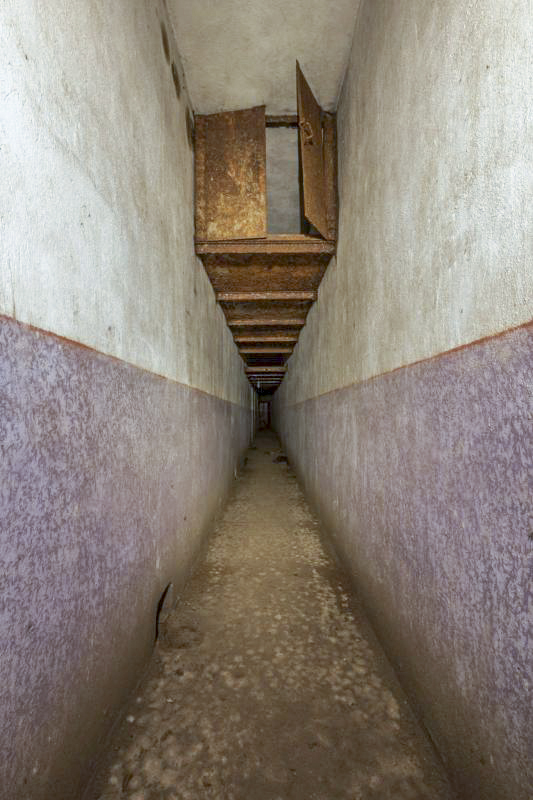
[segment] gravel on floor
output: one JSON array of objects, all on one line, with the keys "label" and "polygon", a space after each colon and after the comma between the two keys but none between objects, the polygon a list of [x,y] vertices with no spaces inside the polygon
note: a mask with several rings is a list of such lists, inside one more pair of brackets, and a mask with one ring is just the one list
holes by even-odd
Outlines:
[{"label": "gravel on floor", "polygon": [[213,536],[206,557],[163,627],[150,668],[110,745],[94,797],[103,800],[209,800],[449,800],[453,797],[441,766],[413,714],[341,570],[322,545],[319,527],[272,432],[259,434],[225,512]]}]

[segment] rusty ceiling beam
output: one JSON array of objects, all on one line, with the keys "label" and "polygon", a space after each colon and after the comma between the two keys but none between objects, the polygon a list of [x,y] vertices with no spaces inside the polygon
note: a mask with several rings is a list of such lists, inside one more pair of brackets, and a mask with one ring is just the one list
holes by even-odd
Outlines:
[{"label": "rusty ceiling beam", "polygon": [[316,263],[285,264],[275,263],[268,265],[256,263],[242,264],[214,263],[210,261],[204,265],[215,292],[228,292],[238,293],[261,292],[267,289],[271,292],[317,291],[319,285],[326,268],[325,263],[315,262]]},{"label": "rusty ceiling beam", "polygon": [[264,300],[272,302],[283,301],[315,301],[317,297],[317,291],[265,291],[261,292],[216,292],[217,302],[251,302]]},{"label": "rusty ceiling beam", "polygon": [[[313,304],[308,301],[292,301],[276,303],[274,307],[272,303],[266,301],[257,301],[252,304],[248,302],[240,303],[228,303],[224,304],[223,309],[224,313],[228,319],[235,318],[242,318],[251,319],[258,316],[268,318],[274,318],[299,317],[305,319],[309,309]],[[261,289],[272,290],[268,284]]]},{"label": "rusty ceiling beam", "polygon": [[296,343],[298,340],[298,334],[256,334],[258,335],[250,334],[235,335],[233,340],[237,343],[251,343],[258,342],[256,343],[271,342]]},{"label": "rusty ceiling beam", "polygon": [[230,328],[239,327],[303,327],[305,324],[305,318],[261,317],[254,318],[237,318],[227,320],[227,323]]},{"label": "rusty ceiling beam", "polygon": [[285,336],[296,337],[289,340],[290,341],[296,341],[301,329],[285,327],[277,328],[243,328],[231,329],[234,339],[238,336],[249,336],[253,337],[251,341],[254,342],[263,342],[265,337],[274,337],[273,341],[287,341],[283,339],[279,339],[280,336]]},{"label": "rusty ceiling beam", "polygon": [[238,351],[242,354],[278,354],[283,355],[292,353],[292,347],[277,347],[269,346],[265,347],[259,346],[261,347],[240,347]]},{"label": "rusty ceiling beam", "polygon": [[246,367],[245,370],[246,374],[254,376],[258,376],[264,374],[268,374],[283,375],[286,371],[287,368],[284,366],[256,366],[252,367]]},{"label": "rusty ceiling beam", "polygon": [[324,239],[303,234],[270,234],[263,238],[220,241],[212,241],[201,239],[195,240],[195,249],[198,256],[221,255],[227,255],[234,260],[243,255],[263,255],[268,256],[287,255],[318,256],[322,255],[332,257],[335,253],[335,243]]}]

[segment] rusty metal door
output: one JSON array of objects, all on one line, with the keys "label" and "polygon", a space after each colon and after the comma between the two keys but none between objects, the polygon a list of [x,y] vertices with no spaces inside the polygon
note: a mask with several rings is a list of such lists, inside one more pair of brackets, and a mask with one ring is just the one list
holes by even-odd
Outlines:
[{"label": "rusty metal door", "polygon": [[326,208],[322,122],[321,118],[322,110],[315,98],[297,61],[296,65],[297,79],[297,98],[299,123],[299,147],[302,173],[304,216],[315,227],[324,238],[328,239],[328,226]]},{"label": "rusty metal door", "polygon": [[212,241],[253,238],[265,238],[267,234],[266,167],[266,141],[265,106],[238,111],[196,116],[195,135],[195,189],[196,239]]}]

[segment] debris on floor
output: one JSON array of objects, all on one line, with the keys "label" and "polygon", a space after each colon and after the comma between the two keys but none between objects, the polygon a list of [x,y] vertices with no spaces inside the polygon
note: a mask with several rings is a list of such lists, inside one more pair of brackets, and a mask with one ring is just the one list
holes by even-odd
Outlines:
[{"label": "debris on floor", "polygon": [[452,795],[441,766],[411,712],[393,674],[339,568],[323,548],[316,522],[283,455],[272,460],[271,453],[281,453],[273,433],[263,432],[249,452],[247,469],[237,482],[227,510],[212,539],[206,559],[183,593],[179,606],[164,622],[151,667],[112,743],[94,797],[103,800],[209,800],[451,800]]}]

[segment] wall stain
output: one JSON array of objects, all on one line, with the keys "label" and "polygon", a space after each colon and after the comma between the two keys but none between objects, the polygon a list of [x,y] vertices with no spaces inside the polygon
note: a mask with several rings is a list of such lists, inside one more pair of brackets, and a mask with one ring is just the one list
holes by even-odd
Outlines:
[{"label": "wall stain", "polygon": [[175,62],[173,60],[171,68],[172,77],[177,98],[179,100],[181,93],[181,86],[178,69]]},{"label": "wall stain", "polygon": [[166,27],[164,22],[161,22],[161,31],[162,43],[166,61],[170,64],[170,53],[168,36]]}]

